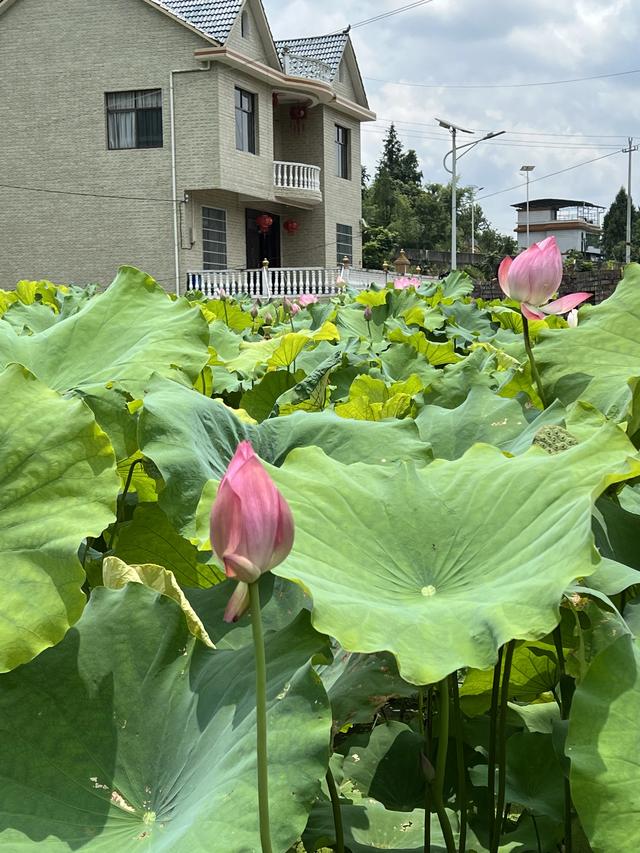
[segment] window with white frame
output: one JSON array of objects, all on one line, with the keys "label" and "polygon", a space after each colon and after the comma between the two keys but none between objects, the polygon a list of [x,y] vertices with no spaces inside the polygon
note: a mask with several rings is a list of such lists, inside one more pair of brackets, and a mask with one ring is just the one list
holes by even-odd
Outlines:
[{"label": "window with white frame", "polygon": [[337,259],[338,265],[342,264],[343,259],[346,255],[351,263],[353,259],[353,231],[352,226],[343,224],[337,224],[336,228],[337,246]]},{"label": "window with white frame", "polygon": [[236,149],[242,151],[254,154],[256,153],[256,95],[246,91],[237,87],[235,89],[235,118],[236,140]]},{"label": "window with white frame", "polygon": [[203,270],[221,270],[227,268],[227,246],[226,223],[226,210],[202,207],[203,260]]},{"label": "window with white frame", "polygon": [[163,147],[162,116],[162,92],[159,88],[152,90],[137,90],[106,93],[107,135],[107,142],[109,150]]}]

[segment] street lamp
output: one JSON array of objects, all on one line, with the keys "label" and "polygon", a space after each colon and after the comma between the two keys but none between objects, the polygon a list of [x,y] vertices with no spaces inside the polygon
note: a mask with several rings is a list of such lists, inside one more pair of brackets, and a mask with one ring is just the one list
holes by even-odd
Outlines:
[{"label": "street lamp", "polygon": [[473,256],[475,253],[475,193],[484,190],[483,186],[472,185],[470,188],[471,192],[471,252]]},{"label": "street lamp", "polygon": [[530,174],[536,167],[532,165],[524,165],[520,167],[520,172],[524,173],[526,177],[526,245],[528,249],[530,245],[530,228],[529,205],[529,188]]},{"label": "street lamp", "polygon": [[[443,166],[452,176],[451,232],[451,270],[457,269],[457,160],[481,142],[502,135],[505,131],[491,132],[479,139],[461,146],[456,146],[456,137],[458,132],[471,134],[475,132],[461,127],[436,117],[440,126],[450,131],[452,139],[452,150],[447,153],[443,159]],[[452,165],[450,169],[446,163],[448,156],[452,156]],[[467,149],[461,154],[457,153],[463,149]]]}]

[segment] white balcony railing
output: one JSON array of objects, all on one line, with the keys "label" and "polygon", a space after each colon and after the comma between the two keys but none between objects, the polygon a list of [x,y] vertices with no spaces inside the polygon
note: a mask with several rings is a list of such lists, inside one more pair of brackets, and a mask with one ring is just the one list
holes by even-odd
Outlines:
[{"label": "white balcony railing", "polygon": [[335,282],[342,270],[338,267],[334,268],[313,267],[299,268],[272,268],[264,267],[262,269],[242,270],[191,271],[187,273],[187,290],[198,290],[208,297],[217,297],[222,290],[229,296],[239,296],[244,294],[252,298],[293,297],[304,295],[330,296],[340,292],[340,285]]},{"label": "white balcony railing", "polygon": [[299,163],[280,161],[274,161],[274,184],[275,188],[304,190],[320,192],[320,167]]},{"label": "white balcony railing", "polygon": [[319,60],[296,55],[285,51],[283,55],[283,60],[284,70],[287,75],[311,79],[318,79],[331,84],[334,73],[329,65]]}]

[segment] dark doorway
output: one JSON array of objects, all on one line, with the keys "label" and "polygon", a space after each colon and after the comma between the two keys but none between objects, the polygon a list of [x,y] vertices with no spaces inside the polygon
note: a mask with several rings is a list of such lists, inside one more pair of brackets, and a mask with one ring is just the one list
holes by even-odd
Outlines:
[{"label": "dark doorway", "polygon": [[[280,217],[268,211],[262,210],[246,209],[246,259],[247,269],[256,269],[260,268],[265,257],[269,262],[269,267],[281,267],[280,244]],[[267,234],[261,233],[256,222],[257,217],[265,212],[274,220]]]}]

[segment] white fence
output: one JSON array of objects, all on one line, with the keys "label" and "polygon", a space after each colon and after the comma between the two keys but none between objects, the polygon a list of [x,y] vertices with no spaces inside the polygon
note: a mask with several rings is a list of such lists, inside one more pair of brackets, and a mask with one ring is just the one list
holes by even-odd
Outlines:
[{"label": "white fence", "polygon": [[274,187],[280,188],[310,190],[320,192],[320,167],[300,163],[280,161],[274,161]]},{"label": "white fence", "polygon": [[331,84],[334,75],[331,67],[327,64],[319,60],[300,56],[291,53],[286,49],[283,54],[283,63],[285,73],[290,76],[296,76],[311,79],[318,79]]},{"label": "white fence", "polygon": [[[265,266],[261,269],[243,270],[221,270],[191,271],[187,273],[187,291],[199,290],[208,298],[217,297],[222,290],[228,296],[246,295],[253,298],[263,298],[294,297],[303,295],[332,296],[342,291],[345,282],[350,287],[360,290],[368,288],[372,284],[381,287],[399,277],[396,273],[340,267],[331,268],[317,267],[287,268],[270,268]],[[422,281],[431,281],[432,277],[414,276]]]}]

